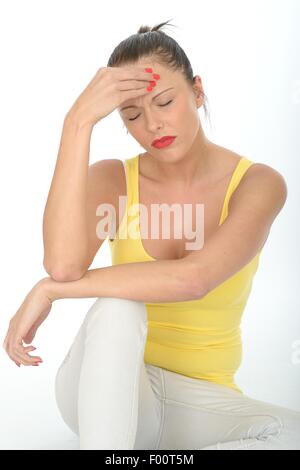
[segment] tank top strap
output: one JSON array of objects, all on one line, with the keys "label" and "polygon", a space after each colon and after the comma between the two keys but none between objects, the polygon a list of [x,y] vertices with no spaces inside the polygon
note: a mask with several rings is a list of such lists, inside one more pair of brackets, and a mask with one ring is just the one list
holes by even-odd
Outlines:
[{"label": "tank top strap", "polygon": [[221,225],[226,218],[228,214],[228,206],[231,196],[239,184],[242,178],[250,166],[256,163],[243,156],[239,161],[233,173],[225,195],[224,201],[220,218],[219,225]]},{"label": "tank top strap", "polygon": [[139,155],[132,157],[125,160],[124,164],[126,176],[127,201],[127,205],[128,207],[134,204],[138,204],[138,159]]},{"label": "tank top strap", "polygon": [[[125,160],[124,165],[126,174],[127,194],[127,203],[128,207],[131,205],[139,203],[139,190],[138,186],[139,180],[139,155],[135,156]],[[228,206],[230,198],[233,193],[239,184],[242,178],[250,166],[251,166],[255,163],[246,157],[242,156],[239,161],[233,173],[228,186],[224,200],[219,225],[221,225],[226,218],[228,214]]]}]

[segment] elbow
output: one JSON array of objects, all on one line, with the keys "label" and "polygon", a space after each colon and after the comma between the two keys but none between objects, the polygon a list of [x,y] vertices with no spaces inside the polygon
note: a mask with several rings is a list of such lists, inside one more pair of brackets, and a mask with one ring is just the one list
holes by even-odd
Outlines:
[{"label": "elbow", "polygon": [[44,261],[44,267],[46,271],[52,279],[58,282],[60,282],[75,281],[80,279],[86,274],[86,270],[77,268],[73,267],[75,266],[70,267],[64,266],[57,266],[49,267]]},{"label": "elbow", "polygon": [[48,273],[52,279],[58,282],[76,281],[77,280],[81,279],[85,274],[85,272],[81,271],[70,271],[62,269],[55,269],[48,272]]},{"label": "elbow", "polygon": [[190,300],[198,300],[204,297],[208,292],[205,283],[205,279],[202,273],[199,273],[199,268],[192,263],[187,262],[185,266],[185,287],[187,295]]}]

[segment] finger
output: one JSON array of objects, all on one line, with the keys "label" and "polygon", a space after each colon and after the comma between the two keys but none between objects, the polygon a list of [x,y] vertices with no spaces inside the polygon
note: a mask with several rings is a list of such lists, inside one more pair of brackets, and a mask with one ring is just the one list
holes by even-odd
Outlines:
[{"label": "finger", "polygon": [[[128,68],[124,71],[122,71],[120,75],[120,79],[121,81],[126,80],[140,80],[142,81],[153,80],[153,74],[158,80],[160,77],[160,75],[155,73],[153,69],[149,67],[150,68],[143,68],[139,69],[135,68]],[[149,72],[144,71],[147,69]]]},{"label": "finger", "polygon": [[21,363],[23,365],[30,365],[32,364],[30,360],[26,358],[18,352],[15,352],[14,354],[9,357],[11,357],[13,361]]},{"label": "finger", "polygon": [[[29,366],[35,365],[42,361],[41,358],[37,357],[32,357],[32,359],[27,359],[19,354],[15,354],[13,358],[13,360],[18,362],[22,364],[22,365]],[[28,357],[31,358],[31,356]]]},{"label": "finger", "polygon": [[41,361],[41,358],[37,356],[31,356],[27,353],[24,350],[28,348],[20,347],[16,347],[14,351],[13,358],[19,362],[20,362],[25,365],[30,365],[34,364],[38,361]]},{"label": "finger", "polygon": [[121,91],[126,91],[143,90],[146,92],[148,87],[152,86],[153,87],[155,86],[154,81],[146,81],[142,82],[136,81],[123,81],[118,84],[118,89]]},{"label": "finger", "polygon": [[35,347],[31,345],[32,346],[28,346],[24,347],[24,351],[25,350],[28,352],[35,350],[36,350],[36,347]]},{"label": "finger", "polygon": [[[30,365],[30,356],[24,351],[30,348],[32,349],[32,346],[24,348],[23,344],[22,343],[22,339],[18,338],[20,339],[13,338],[10,345],[9,346],[7,352],[10,358],[15,362],[21,363],[25,365]],[[12,343],[15,346],[11,346]]]}]

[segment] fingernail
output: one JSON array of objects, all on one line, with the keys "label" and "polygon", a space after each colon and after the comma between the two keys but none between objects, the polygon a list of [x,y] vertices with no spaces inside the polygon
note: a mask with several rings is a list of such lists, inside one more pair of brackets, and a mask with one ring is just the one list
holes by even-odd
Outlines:
[{"label": "fingernail", "polygon": [[154,80],[150,80],[150,83],[152,87],[156,86],[156,82]]},{"label": "fingernail", "polygon": [[150,91],[148,92],[152,91],[153,87],[152,89],[152,86],[148,86],[150,87],[147,87],[147,91]]},{"label": "fingernail", "polygon": [[153,78],[157,80],[158,79],[160,79],[160,75],[158,74],[153,74]]},{"label": "fingernail", "polygon": [[152,68],[145,68],[145,72],[153,73],[151,72],[153,72]]}]

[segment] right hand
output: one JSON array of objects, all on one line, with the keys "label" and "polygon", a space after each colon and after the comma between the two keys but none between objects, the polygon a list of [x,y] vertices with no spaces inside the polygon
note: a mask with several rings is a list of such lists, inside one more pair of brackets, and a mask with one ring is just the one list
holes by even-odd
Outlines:
[{"label": "right hand", "polygon": [[83,125],[87,124],[92,126],[115,110],[122,103],[127,100],[145,95],[150,92],[146,90],[150,85],[150,81],[153,81],[153,73],[145,72],[144,68],[108,67],[101,67],[91,81],[77,99],[67,115],[75,115],[77,120]]}]

